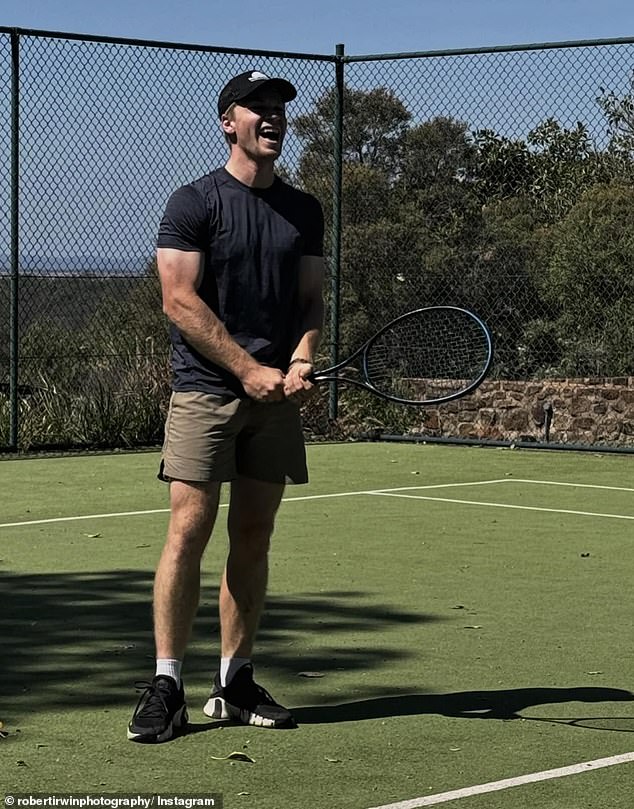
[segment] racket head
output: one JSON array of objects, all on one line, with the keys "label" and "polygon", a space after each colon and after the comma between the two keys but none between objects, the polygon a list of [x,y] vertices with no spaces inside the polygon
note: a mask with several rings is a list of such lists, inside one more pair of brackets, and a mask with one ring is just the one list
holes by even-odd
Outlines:
[{"label": "racket head", "polygon": [[388,400],[409,405],[429,406],[450,401],[469,394],[481,384],[490,369],[493,357],[493,341],[489,330],[482,320],[472,312],[456,306],[435,306],[415,310],[401,316],[388,324],[365,344],[362,354],[362,369],[366,385],[375,393]]}]

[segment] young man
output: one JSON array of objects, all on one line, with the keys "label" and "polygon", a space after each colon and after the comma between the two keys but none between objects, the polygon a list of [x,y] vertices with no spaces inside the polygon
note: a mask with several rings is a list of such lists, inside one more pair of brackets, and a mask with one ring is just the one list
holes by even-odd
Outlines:
[{"label": "young man", "polygon": [[231,481],[228,527],[230,546],[220,591],[221,663],[203,712],[216,719],[232,718],[247,724],[273,728],[294,726],[293,716],[254,681],[251,655],[267,584],[269,543],[285,483],[306,483],[307,475],[299,407],[315,390],[309,379],[323,322],[323,215],[317,199],[284,183],[273,171],[287,130],[285,104],[297,96],[291,83],[251,70],[232,78],[219,95],[218,112],[231,155],[225,166],[177,190],[169,200],[159,229],[157,257],[164,309],[171,326],[173,382],[159,477],[169,482],[171,512],[166,543],[156,572],[154,591],[154,626],[157,660],[155,677],[143,692],[128,728],[128,739],[144,742],[164,742],[188,722],[181,668],[199,600],[201,559],[216,520],[221,482]]}]

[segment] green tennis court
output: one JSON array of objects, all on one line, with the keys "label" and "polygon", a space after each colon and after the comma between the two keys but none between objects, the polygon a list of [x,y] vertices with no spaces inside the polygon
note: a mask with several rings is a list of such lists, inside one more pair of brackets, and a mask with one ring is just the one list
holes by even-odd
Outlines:
[{"label": "green tennis court", "polygon": [[205,558],[203,599],[184,671],[191,732],[164,745],[133,745],[124,733],[136,700],[134,681],[152,676],[151,587],[167,523],[167,489],[155,479],[158,454],[148,453],[2,461],[0,539],[2,657],[0,779],[5,792],[222,795],[223,806],[268,809],[407,809],[435,805],[464,809],[631,809],[634,768],[634,717],[632,655],[634,555],[634,477],[631,457],[626,455],[425,445],[351,444],[310,446],[311,484],[287,490],[273,542],[269,597],[255,661],[259,680],[297,716],[298,730],[270,731],[209,721],[202,713],[218,651],[217,585],[227,543],[222,514]]}]

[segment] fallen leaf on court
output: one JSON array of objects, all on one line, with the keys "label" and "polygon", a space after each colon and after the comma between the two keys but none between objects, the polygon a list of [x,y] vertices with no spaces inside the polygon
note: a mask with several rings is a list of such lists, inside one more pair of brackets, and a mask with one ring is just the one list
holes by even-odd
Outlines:
[{"label": "fallen leaf on court", "polygon": [[89,534],[85,533],[83,535],[89,538],[98,538],[102,536],[101,533]]},{"label": "fallen leaf on court", "polygon": [[589,675],[599,675],[603,673],[602,671],[587,671],[589,672],[585,672]]},{"label": "fallen leaf on court", "polygon": [[239,751],[235,751],[224,756],[209,756],[215,760],[227,760],[242,761],[251,763],[255,763],[255,760],[247,754]]},{"label": "fallen leaf on court", "polygon": [[480,625],[468,625],[463,627],[466,629],[479,629],[483,627]]},{"label": "fallen leaf on court", "polygon": [[146,544],[140,544],[135,546],[135,548],[146,548],[151,547],[149,543],[144,543]]},{"label": "fallen leaf on court", "polygon": [[236,794],[239,796],[248,796],[251,794],[248,792],[240,792]]},{"label": "fallen leaf on court", "polygon": [[461,610],[465,609],[465,606],[463,605],[458,604],[458,605],[453,606],[452,609],[457,610]]},{"label": "fallen leaf on court", "polygon": [[459,747],[452,747],[448,749],[452,752],[456,752],[461,750],[461,748]]},{"label": "fallen leaf on court", "polygon": [[328,757],[325,757],[325,761],[329,762],[330,763],[342,763],[340,759]]},{"label": "fallen leaf on court", "polygon": [[321,672],[311,671],[303,671],[298,673],[298,676],[306,678],[320,678],[325,676],[325,674]]},{"label": "fallen leaf on court", "polygon": [[26,767],[29,765],[23,760],[19,760],[16,762],[18,767]]}]

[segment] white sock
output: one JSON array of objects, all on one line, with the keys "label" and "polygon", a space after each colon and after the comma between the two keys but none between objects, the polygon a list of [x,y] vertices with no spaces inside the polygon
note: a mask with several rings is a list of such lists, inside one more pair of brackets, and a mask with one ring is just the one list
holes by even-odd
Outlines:
[{"label": "white sock", "polygon": [[155,676],[169,676],[175,680],[178,688],[180,688],[181,682],[182,661],[180,660],[167,658],[159,659],[157,658]]},{"label": "white sock", "polygon": [[241,667],[251,662],[249,658],[227,657],[222,657],[220,667],[220,681],[221,687],[224,687],[231,682],[232,678]]}]

